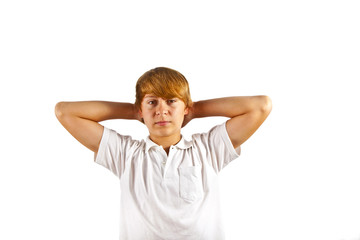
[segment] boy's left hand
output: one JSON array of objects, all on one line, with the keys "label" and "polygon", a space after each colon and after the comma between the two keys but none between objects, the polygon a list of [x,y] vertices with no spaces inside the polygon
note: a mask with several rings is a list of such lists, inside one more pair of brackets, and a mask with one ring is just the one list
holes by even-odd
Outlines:
[{"label": "boy's left hand", "polygon": [[188,112],[185,116],[184,114],[184,122],[183,120],[182,128],[186,126],[194,117],[194,108],[195,102],[192,103],[194,104],[190,107],[188,107]]}]

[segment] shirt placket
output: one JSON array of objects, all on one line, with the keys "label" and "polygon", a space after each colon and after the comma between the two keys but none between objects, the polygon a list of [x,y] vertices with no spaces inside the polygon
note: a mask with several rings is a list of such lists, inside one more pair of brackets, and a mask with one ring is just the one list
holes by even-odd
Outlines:
[{"label": "shirt placket", "polygon": [[161,163],[162,177],[164,180],[168,169],[171,164],[173,157],[176,152],[176,148],[175,146],[171,146],[169,150],[169,154],[168,156],[164,150],[161,151],[162,160]]}]

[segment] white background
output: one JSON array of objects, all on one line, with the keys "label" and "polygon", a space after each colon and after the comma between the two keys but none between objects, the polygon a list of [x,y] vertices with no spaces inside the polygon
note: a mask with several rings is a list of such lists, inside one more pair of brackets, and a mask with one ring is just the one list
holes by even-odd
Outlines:
[{"label": "white background", "polygon": [[[165,66],[181,71],[189,81],[193,100],[239,95],[266,94],[272,98],[273,110],[268,119],[242,147],[242,156],[226,167],[220,175],[224,224],[228,240],[261,240],[265,239],[288,240],[360,240],[360,190],[359,115],[360,43],[360,9],[358,1],[342,0],[263,1],[259,0],[245,1],[158,1],[85,1],[75,0],[53,1],[29,1],[5,0],[0,2],[0,77],[1,81],[0,108],[1,159],[0,164],[0,239],[54,239],[118,239],[119,187],[117,178],[107,170],[93,162],[93,154],[70,136],[54,116],[54,106],[58,101],[101,100],[134,102],[136,80],[146,71],[157,66]],[[119,120],[103,122],[107,126],[139,139],[147,135],[147,129],[138,122]],[[182,130],[185,135],[208,130],[215,124],[223,122],[223,118],[196,119]]]}]

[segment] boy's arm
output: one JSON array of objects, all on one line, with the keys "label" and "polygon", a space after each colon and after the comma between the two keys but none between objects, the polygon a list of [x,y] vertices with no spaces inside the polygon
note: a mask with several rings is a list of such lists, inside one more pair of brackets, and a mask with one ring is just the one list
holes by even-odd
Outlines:
[{"label": "boy's arm", "polygon": [[98,149],[102,136],[104,127],[98,123],[105,120],[114,119],[135,119],[140,120],[134,105],[130,103],[108,102],[104,101],[84,101],[82,102],[60,102],[55,105],[55,112],[56,116],[60,122],[70,134],[78,140],[78,141],[91,150],[96,153]]},{"label": "boy's arm", "polygon": [[260,126],[265,120],[269,114],[272,108],[271,99],[266,96],[240,96],[238,97],[230,97],[206,100],[202,101],[194,102],[193,106],[190,110],[190,114],[187,117],[187,122],[194,118],[198,118],[214,116],[222,116],[232,118],[227,121],[226,128],[233,145],[236,148],[246,141]]}]

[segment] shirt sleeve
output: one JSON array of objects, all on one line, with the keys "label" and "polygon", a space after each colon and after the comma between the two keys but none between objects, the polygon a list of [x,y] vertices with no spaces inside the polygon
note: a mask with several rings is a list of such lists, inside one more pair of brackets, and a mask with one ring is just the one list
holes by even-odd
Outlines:
[{"label": "shirt sleeve", "polygon": [[120,178],[125,168],[125,164],[127,157],[128,153],[131,152],[132,147],[137,141],[128,136],[121,135],[115,131],[104,127],[102,138],[100,142],[99,148],[97,153],[95,153],[94,158],[95,162],[101,165],[109,170],[119,178]]},{"label": "shirt sleeve", "polygon": [[207,162],[212,166],[216,173],[219,172],[233,160],[239,157],[241,152],[241,147],[234,148],[231,141],[226,129],[226,122],[223,123],[212,128],[209,132],[196,135],[194,138],[195,143],[198,147],[202,156],[205,156]]}]

